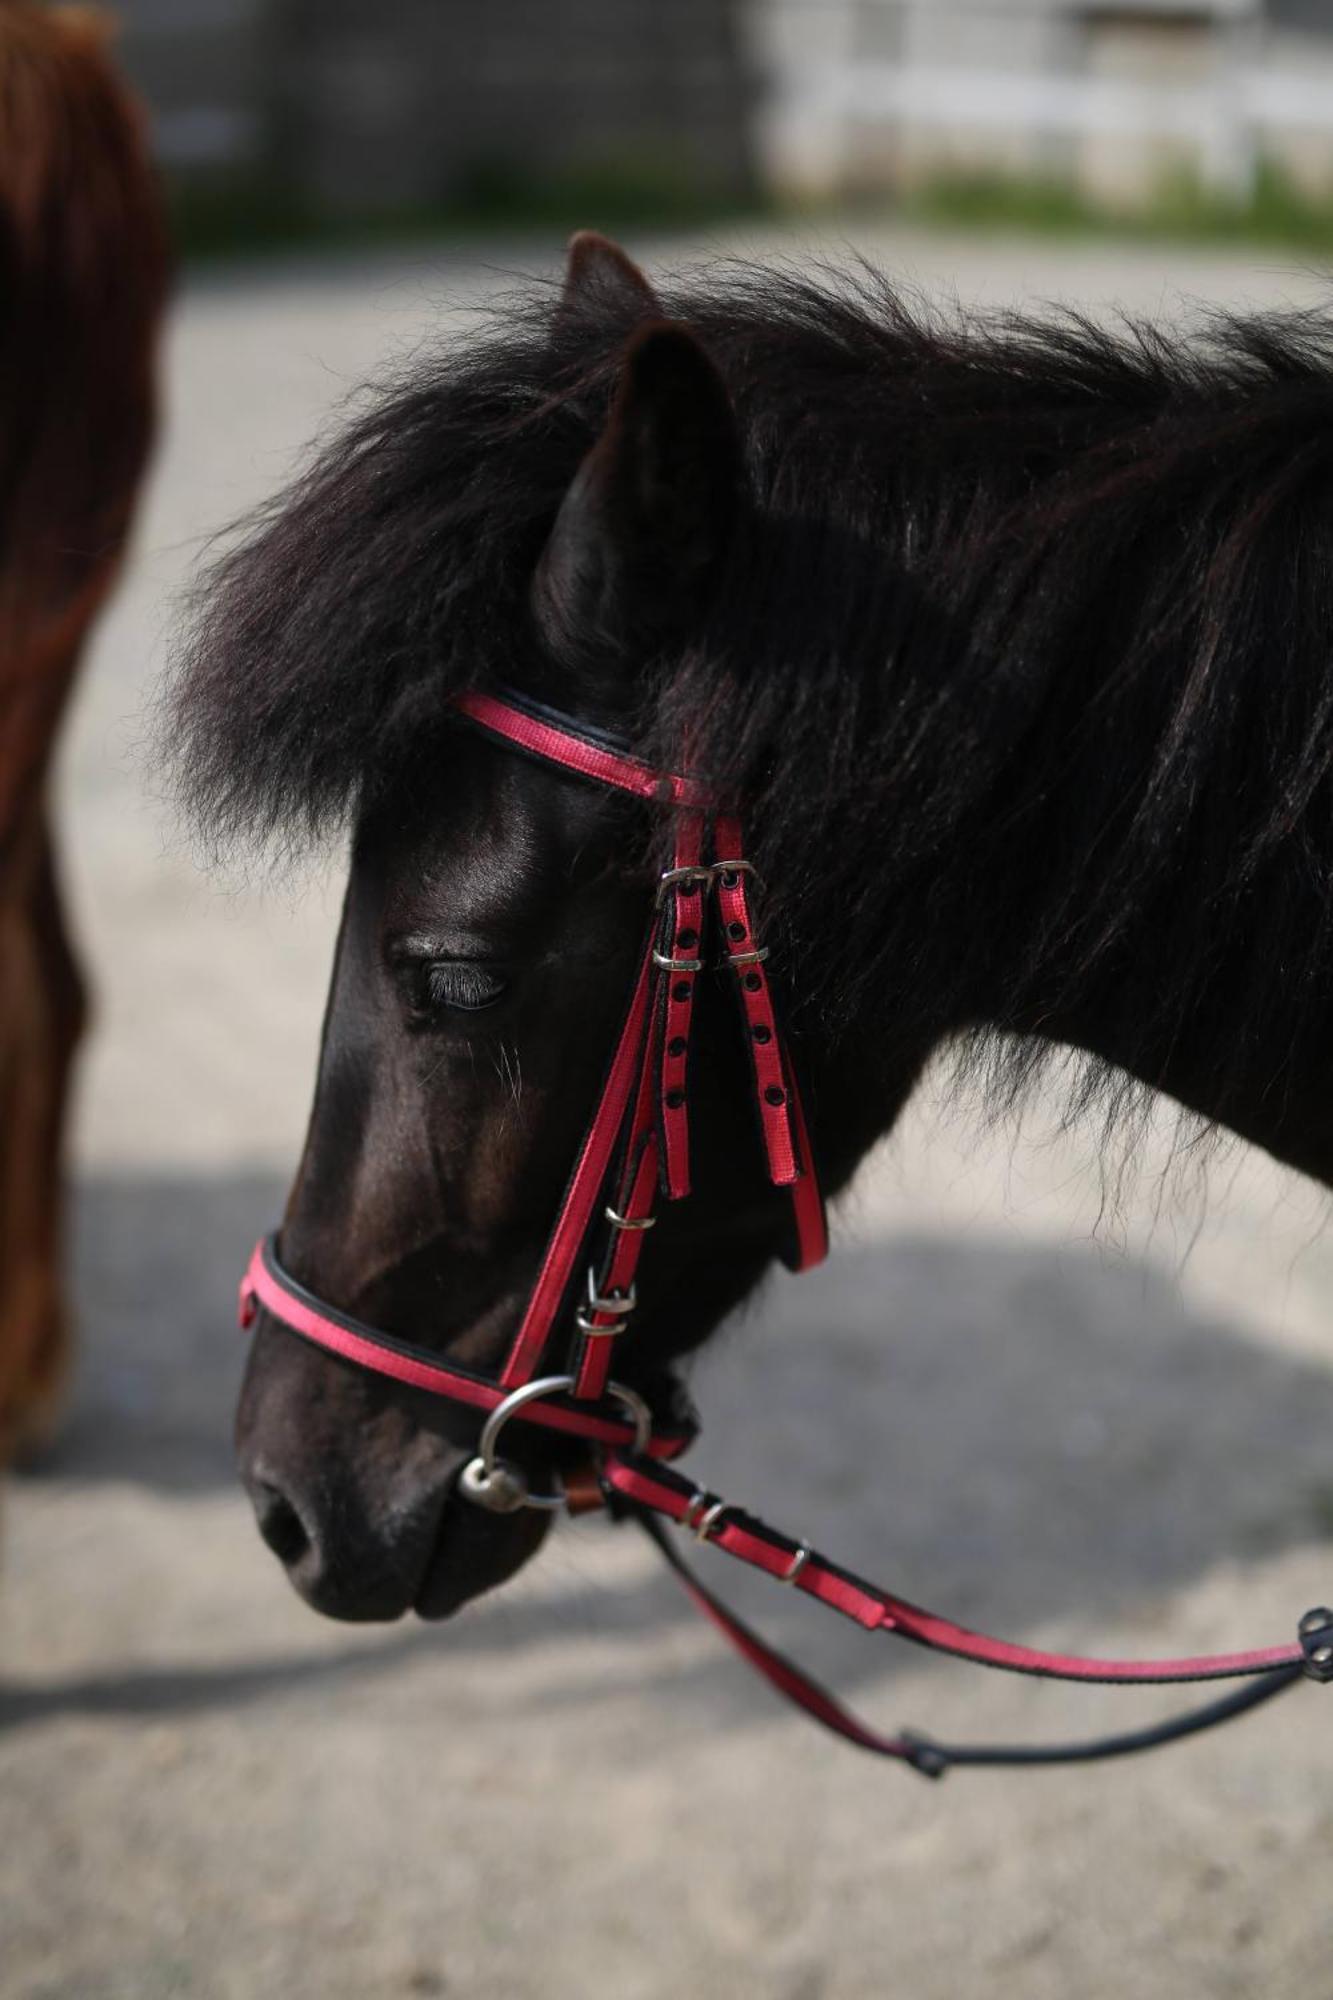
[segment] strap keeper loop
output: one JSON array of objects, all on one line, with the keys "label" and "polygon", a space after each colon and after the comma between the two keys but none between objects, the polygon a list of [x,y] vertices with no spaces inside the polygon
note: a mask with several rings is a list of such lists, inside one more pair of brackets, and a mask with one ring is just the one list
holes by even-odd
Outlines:
[{"label": "strap keeper loop", "polygon": [[674,973],[697,973],[703,970],[705,962],[700,958],[676,958],[654,949],[652,953],[652,961],[659,969]]}]

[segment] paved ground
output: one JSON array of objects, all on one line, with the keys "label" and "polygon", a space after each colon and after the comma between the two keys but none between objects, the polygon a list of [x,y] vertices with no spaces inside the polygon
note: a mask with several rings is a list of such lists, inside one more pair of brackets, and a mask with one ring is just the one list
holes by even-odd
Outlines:
[{"label": "paved ground", "polygon": [[[45,1465],[10,1488],[0,1600],[0,1994],[7,2000],[362,2000],[369,1995],[846,2000],[891,1993],[936,2000],[982,1986],[996,1996],[1316,1996],[1330,1992],[1333,1736],[1326,1697],[1311,1688],[1223,1737],[1093,1775],[959,1776],[938,1787],[870,1765],[789,1718],[720,1651],[633,1541],[592,1524],[565,1530],[520,1583],[447,1628],[353,1632],[320,1623],[290,1596],[231,1483],[226,1433],[238,1366],[229,1305],[241,1255],[277,1202],[303,1121],[332,919],[330,886],[210,884],[172,841],[135,765],[145,682],[159,666],[171,599],[207,532],[270,489],[351,384],[423,339],[466,326],[466,305],[505,280],[471,251],[338,267],[298,266],[195,283],[178,311],[170,361],[170,421],[135,565],[93,664],[62,774],[74,889],[102,1000],[81,1106],[77,1254],[84,1357],[68,1431]],[[699,1375],[710,1424],[699,1465],[907,1589],[1024,1636],[1129,1649],[1180,1649],[1286,1634],[1295,1611],[1333,1589],[1333,1251],[1318,1201],[1242,1150],[1213,1168],[1207,1214],[1189,1176],[1162,1182],[1163,1145],[1108,1218],[1093,1143],[989,1130],[930,1090],[848,1206],[845,1253],[817,1278],[775,1285]],[[1019,1735],[1088,1729],[1154,1712],[1154,1698],[1076,1693],[921,1663],[758,1585],[744,1600],[883,1722]],[[1067,297],[1169,308],[1177,286],[1206,299],[1323,298],[1324,280],[1277,263],[862,235],[891,269],[972,298]],[[495,261],[540,267],[540,245]]]}]

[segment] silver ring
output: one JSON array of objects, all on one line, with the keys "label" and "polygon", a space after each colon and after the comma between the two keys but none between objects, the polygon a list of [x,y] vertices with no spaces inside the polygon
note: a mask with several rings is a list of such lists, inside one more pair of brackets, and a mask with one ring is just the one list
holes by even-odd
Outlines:
[{"label": "silver ring", "polygon": [[[526,1507],[546,1511],[557,1511],[566,1501],[562,1485],[554,1494],[531,1494],[521,1473],[497,1459],[496,1446],[505,1423],[528,1403],[575,1388],[575,1378],[568,1374],[539,1378],[512,1391],[488,1414],[480,1434],[476,1453],[460,1474],[459,1490],[476,1504],[504,1513]],[[619,1402],[634,1423],[633,1452],[642,1453],[651,1441],[652,1413],[644,1399],[626,1386],[609,1381],[604,1393]],[[494,1481],[495,1496],[488,1501],[486,1491]]]},{"label": "silver ring", "polygon": [[[488,1472],[494,1467],[496,1456],[496,1445],[501,1431],[510,1418],[527,1404],[575,1388],[575,1378],[568,1374],[539,1378],[512,1391],[487,1416],[478,1441],[477,1454]],[[620,1403],[634,1423],[635,1435],[631,1449],[640,1454],[651,1440],[652,1414],[643,1398],[635,1391],[615,1382],[607,1382],[604,1393]]]}]

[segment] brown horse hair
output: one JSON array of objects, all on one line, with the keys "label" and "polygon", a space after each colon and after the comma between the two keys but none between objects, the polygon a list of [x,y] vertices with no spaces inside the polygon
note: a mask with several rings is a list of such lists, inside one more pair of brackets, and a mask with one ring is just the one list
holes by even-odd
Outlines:
[{"label": "brown horse hair", "polygon": [[117,570],[153,431],[155,341],[167,284],[168,254],[161,202],[140,116],[109,55],[107,25],[95,11],[0,0],[0,377],[8,391],[0,400],[0,1445],[35,1427],[54,1401],[66,1344],[59,1267],[61,1149],[69,1069],[84,1015],[83,987],[63,919],[45,792],[46,772],[84,638]]}]

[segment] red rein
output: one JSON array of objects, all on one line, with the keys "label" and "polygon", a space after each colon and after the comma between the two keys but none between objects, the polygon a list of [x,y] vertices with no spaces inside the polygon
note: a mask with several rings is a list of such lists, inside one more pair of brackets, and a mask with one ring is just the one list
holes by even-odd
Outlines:
[{"label": "red rein", "polygon": [[[349,1318],[305,1291],[282,1269],[272,1238],[257,1248],[241,1288],[241,1325],[249,1327],[261,1308],[298,1335],[362,1367],[476,1409],[486,1420],[478,1455],[460,1479],[460,1493],[490,1509],[557,1505],[559,1496],[531,1496],[521,1473],[494,1453],[500,1427],[510,1421],[584,1439],[596,1454],[603,1498],[640,1518],[697,1602],[762,1674],[824,1725],[854,1743],[936,1777],[953,1764],[1049,1763],[1122,1754],[1197,1731],[1265,1700],[1302,1676],[1333,1679],[1333,1611],[1307,1613],[1295,1644],[1196,1658],[1125,1661],[1054,1654],[972,1632],[867,1582],[685,1480],[666,1465],[692,1441],[687,1431],[660,1429],[634,1396],[611,1381],[611,1352],[633,1316],[637,1268],[659,1194],[674,1201],[690,1195],[689,1063],[697,981],[704,969],[711,903],[736,998],[768,1177],[791,1204],[790,1267],[804,1271],[827,1255],[825,1218],[803,1107],[779,1020],[752,909],[752,876],[737,818],[716,809],[705,786],[692,779],[660,774],[618,748],[518,700],[470,693],[455,702],[465,720],[527,754],[675,813],[674,865],[662,877],[642,959],[605,1079],[524,1314],[497,1380],[477,1376]],[[1154,1728],[1083,1745],[1027,1748],[943,1746],[906,1733],[888,1738],[864,1725],[730,1613],[686,1570],[661,1527],[666,1520],[859,1622],[978,1664],[1069,1680],[1137,1684],[1259,1676],[1238,1693]],[[565,1373],[545,1379],[561,1322],[570,1327]]]}]

